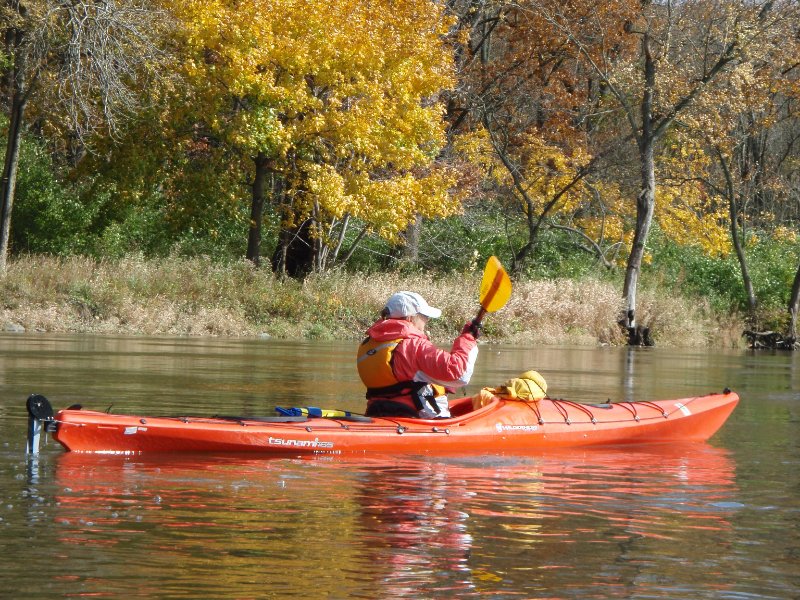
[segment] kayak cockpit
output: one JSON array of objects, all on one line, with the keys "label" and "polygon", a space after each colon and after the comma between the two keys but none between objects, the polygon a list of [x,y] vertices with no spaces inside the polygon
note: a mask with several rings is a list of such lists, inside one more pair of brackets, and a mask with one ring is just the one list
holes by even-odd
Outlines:
[{"label": "kayak cockpit", "polygon": [[451,416],[447,418],[424,419],[409,417],[391,417],[392,421],[401,421],[413,423],[417,423],[447,425],[455,425],[469,421],[477,417],[480,417],[499,409],[503,403],[500,398],[494,397],[492,401],[475,409],[472,397],[462,397],[450,401],[449,405]]}]

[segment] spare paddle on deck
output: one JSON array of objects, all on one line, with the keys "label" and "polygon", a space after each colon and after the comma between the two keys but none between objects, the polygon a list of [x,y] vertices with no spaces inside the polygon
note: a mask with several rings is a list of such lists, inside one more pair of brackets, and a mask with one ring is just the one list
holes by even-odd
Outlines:
[{"label": "spare paddle on deck", "polygon": [[512,289],[510,278],[497,257],[492,255],[488,260],[485,267],[481,284],[479,300],[481,307],[476,317],[472,322],[475,327],[478,327],[487,313],[495,312],[504,306],[510,297]]}]

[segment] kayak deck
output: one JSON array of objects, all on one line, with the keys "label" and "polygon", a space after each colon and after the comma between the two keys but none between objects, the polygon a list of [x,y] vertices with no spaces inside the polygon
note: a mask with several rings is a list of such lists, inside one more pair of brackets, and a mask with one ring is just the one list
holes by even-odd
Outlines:
[{"label": "kayak deck", "polygon": [[740,398],[728,389],[721,393],[671,400],[585,404],[565,400],[545,399],[533,402],[495,398],[485,406],[473,411],[471,397],[451,401],[452,418],[431,420],[404,418],[342,418],[199,416],[156,417],[114,414],[72,408],[59,411],[48,425],[55,439],[69,451],[98,453],[135,454],[154,452],[244,452],[283,456],[354,453],[408,454],[441,453],[503,453],[559,447],[700,441],[708,439],[720,428],[733,411]]}]

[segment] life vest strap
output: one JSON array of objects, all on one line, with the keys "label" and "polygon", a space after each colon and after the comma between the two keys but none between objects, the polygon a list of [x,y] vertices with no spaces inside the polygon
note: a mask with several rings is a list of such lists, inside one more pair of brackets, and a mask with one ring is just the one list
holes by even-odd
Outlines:
[{"label": "life vest strap", "polygon": [[[400,395],[408,395],[412,400],[417,410],[432,409],[437,415],[440,411],[440,408],[435,399],[438,396],[444,395],[445,389],[439,385],[426,382],[410,381],[405,381],[392,385],[379,388],[368,388],[366,396],[368,400],[392,400]],[[427,388],[427,393],[422,392]]]},{"label": "life vest strap", "polygon": [[367,399],[383,398],[390,399],[402,394],[409,393],[416,399],[416,393],[427,385],[429,385],[425,382],[407,381],[402,381],[395,384],[374,388],[368,388],[366,394]]}]

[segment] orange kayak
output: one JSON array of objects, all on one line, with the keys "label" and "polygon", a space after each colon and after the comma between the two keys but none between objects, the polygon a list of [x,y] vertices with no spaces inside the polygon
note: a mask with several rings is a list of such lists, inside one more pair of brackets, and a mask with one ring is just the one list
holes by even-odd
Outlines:
[{"label": "orange kayak", "polygon": [[541,449],[584,446],[703,441],[712,436],[724,423],[738,403],[739,395],[727,389],[721,393],[670,400],[586,404],[554,399],[527,402],[496,397],[483,407],[473,411],[471,397],[451,401],[452,418],[431,420],[406,418],[324,417],[210,417],[194,416],[156,417],[113,414],[73,408],[57,412],[37,410],[45,422],[45,429],[70,452],[133,454],[163,452],[243,452],[282,456],[365,453],[385,454],[464,453],[513,453]]}]

